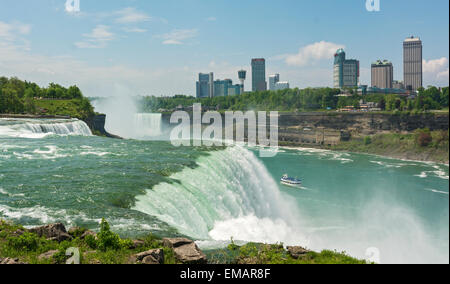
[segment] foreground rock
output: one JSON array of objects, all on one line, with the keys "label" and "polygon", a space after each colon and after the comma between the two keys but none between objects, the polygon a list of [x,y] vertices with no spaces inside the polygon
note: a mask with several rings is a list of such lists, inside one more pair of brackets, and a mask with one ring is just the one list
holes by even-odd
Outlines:
[{"label": "foreground rock", "polygon": [[6,258],[4,259],[0,258],[0,265],[17,265],[24,264],[26,263],[20,262],[18,258]]},{"label": "foreground rock", "polygon": [[311,251],[305,249],[305,248],[298,246],[290,246],[286,248],[289,254],[292,258],[297,259],[305,255]]},{"label": "foreground rock", "polygon": [[145,245],[145,241],[139,240],[133,240],[132,243],[132,247],[131,245],[130,249],[136,249],[144,246]]},{"label": "foreground rock", "polygon": [[197,246],[194,241],[184,238],[166,238],[162,240],[165,247],[173,248],[175,256],[177,260],[185,264],[206,264],[207,260],[206,256]]},{"label": "foreground rock", "polygon": [[53,258],[53,256],[57,254],[60,251],[56,250],[53,250],[49,251],[38,256],[38,258],[40,261]]},{"label": "foreground rock", "polygon": [[93,236],[96,240],[97,238],[97,234],[95,232],[89,230],[85,231],[81,236],[80,239],[82,239],[82,240],[86,238],[88,236]]},{"label": "foreground rock", "polygon": [[50,224],[45,226],[37,227],[30,229],[29,231],[36,234],[40,237],[44,237],[48,239],[48,240],[60,242],[67,240],[71,240],[72,238],[67,232],[64,225],[60,223],[56,223],[54,224]]},{"label": "foreground rock", "polygon": [[152,250],[151,250],[134,255],[130,261],[131,263],[152,264],[164,264],[164,253],[162,249],[154,249]]}]

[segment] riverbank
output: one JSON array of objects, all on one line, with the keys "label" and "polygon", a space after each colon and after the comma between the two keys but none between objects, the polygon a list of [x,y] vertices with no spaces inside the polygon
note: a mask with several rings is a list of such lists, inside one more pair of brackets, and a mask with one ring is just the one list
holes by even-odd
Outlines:
[{"label": "riverbank", "polygon": [[54,115],[43,115],[25,114],[0,114],[0,118],[13,119],[71,119],[71,117],[70,116]]},{"label": "riverbank", "polygon": [[312,148],[336,151],[340,151],[378,155],[391,158],[406,160],[410,160],[426,162],[432,162],[444,164],[449,164],[449,148],[448,131],[430,131],[431,141],[427,146],[420,146],[417,142],[417,134],[405,134],[395,133],[379,134],[358,139],[354,138],[348,141],[342,141],[338,144],[334,145],[318,145],[306,144],[301,146],[287,142],[280,142],[280,146],[295,149],[302,148]]},{"label": "riverbank", "polygon": [[243,246],[238,246],[233,243],[225,249],[202,252],[193,241],[185,238],[160,238],[150,235],[135,240],[127,239],[122,239],[116,234],[110,231],[108,224],[104,219],[100,225],[100,231],[96,233],[79,227],[70,228],[67,232],[63,224],[54,224],[28,229],[0,219],[0,264],[63,264],[72,258],[65,255],[68,249],[79,252],[80,264],[235,264],[366,264],[366,261],[353,258],[343,253],[324,251],[320,253],[313,252],[300,247],[290,247],[284,248],[281,244],[273,245],[249,243]]}]

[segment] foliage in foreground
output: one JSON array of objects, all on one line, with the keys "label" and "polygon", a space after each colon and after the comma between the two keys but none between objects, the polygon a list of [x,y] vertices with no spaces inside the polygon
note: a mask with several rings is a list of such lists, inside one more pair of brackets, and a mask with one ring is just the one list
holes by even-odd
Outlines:
[{"label": "foliage in foreground", "polygon": [[[122,239],[116,234],[110,231],[110,227],[106,220],[102,220],[97,238],[91,236],[81,239],[81,235],[88,230],[80,228],[72,232],[72,240],[59,243],[42,238],[33,233],[29,233],[25,228],[0,219],[0,258],[18,258],[23,262],[33,264],[63,264],[67,261],[66,250],[74,247],[80,249],[81,264],[129,264],[132,256],[138,253],[159,248],[164,250],[164,264],[178,264],[173,250],[163,246],[162,240],[150,234],[140,239],[143,244],[138,248],[132,248],[132,240]],[[209,263],[216,264],[365,264],[365,261],[355,259],[343,253],[324,251],[320,253],[310,252],[297,259],[292,258],[281,245],[270,245],[250,243],[241,247],[233,243],[225,249],[211,251],[206,255],[209,255]],[[38,256],[49,251],[58,251],[49,259],[43,259]]]},{"label": "foliage in foreground", "polygon": [[[66,250],[73,247],[79,249],[82,264],[125,264],[129,263],[131,256],[152,249],[160,248],[164,250],[165,260],[165,264],[173,264],[177,263],[172,249],[163,246],[162,240],[152,235],[149,235],[142,238],[143,244],[138,248],[132,248],[132,240],[126,239],[122,239],[116,234],[110,231],[109,225],[106,220],[102,220],[100,231],[97,235],[97,239],[93,236],[89,236],[84,239],[80,238],[85,229],[80,229],[72,233],[73,239],[70,241],[64,241],[60,243],[40,237],[33,233],[30,233],[23,227],[0,219],[0,258],[18,258],[23,262],[33,264],[64,264],[69,257],[66,254]],[[58,251],[52,258],[48,259],[39,258],[40,255],[50,251]]]},{"label": "foliage in foreground", "polygon": [[210,256],[213,262],[217,263],[240,264],[367,264],[366,260],[359,260],[349,256],[344,252],[338,252],[326,250],[319,253],[314,252],[310,252],[296,259],[291,256],[284,248],[282,244],[270,245],[266,244],[250,243],[243,246],[238,246],[233,243],[224,250],[210,253]]}]

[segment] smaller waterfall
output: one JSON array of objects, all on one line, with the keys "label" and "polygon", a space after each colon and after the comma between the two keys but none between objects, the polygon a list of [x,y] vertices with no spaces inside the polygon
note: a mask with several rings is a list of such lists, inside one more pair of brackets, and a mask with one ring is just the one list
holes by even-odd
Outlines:
[{"label": "smaller waterfall", "polygon": [[139,113],[135,115],[135,129],[137,137],[157,137],[162,135],[162,115],[153,113]]},{"label": "smaller waterfall", "polygon": [[49,135],[67,135],[90,136],[93,134],[85,122],[76,119],[68,120],[54,120],[32,119],[2,119],[0,122],[0,137],[8,137],[31,138],[42,138]]}]

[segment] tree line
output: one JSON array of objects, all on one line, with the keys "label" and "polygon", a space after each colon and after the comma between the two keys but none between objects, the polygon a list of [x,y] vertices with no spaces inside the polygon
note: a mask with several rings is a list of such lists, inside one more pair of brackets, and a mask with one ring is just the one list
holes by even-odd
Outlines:
[{"label": "tree line", "polygon": [[342,92],[338,89],[328,88],[322,88],[290,89],[275,91],[251,92],[240,95],[222,97],[206,98],[196,98],[189,96],[181,95],[177,95],[173,97],[162,97],[148,96],[141,99],[140,105],[143,112],[157,112],[163,110],[171,111],[180,106],[185,107],[191,106],[195,103],[200,103],[207,108],[219,110],[237,110],[246,111],[250,110],[261,111],[309,111],[332,110],[343,108],[347,106],[352,106],[359,109],[361,100],[365,102],[372,102],[377,103],[380,109],[386,111],[421,111],[447,109],[449,105],[449,87],[440,89],[433,87],[419,89],[416,97],[412,99],[404,96],[393,94],[371,94],[362,96],[354,93],[350,96],[337,96]]},{"label": "tree line", "polygon": [[76,85],[66,88],[58,84],[50,83],[48,87],[42,88],[35,83],[21,80],[15,77],[10,78],[0,77],[0,113],[4,113],[17,114],[21,113],[34,114],[39,111],[37,107],[36,100],[41,99],[64,100],[74,100],[88,113],[93,113],[93,109],[88,99],[84,97],[80,89]]}]

